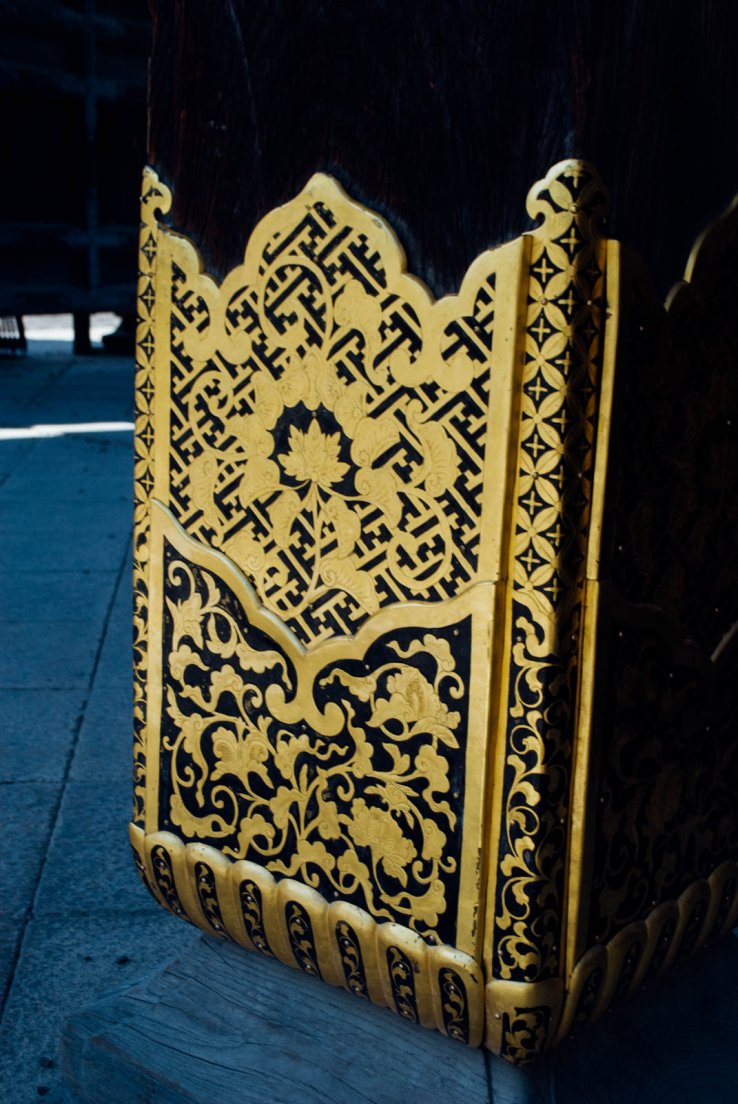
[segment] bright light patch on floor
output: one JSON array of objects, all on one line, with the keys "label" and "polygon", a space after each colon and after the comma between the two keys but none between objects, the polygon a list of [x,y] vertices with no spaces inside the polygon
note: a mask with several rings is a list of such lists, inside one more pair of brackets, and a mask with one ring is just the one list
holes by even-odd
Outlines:
[{"label": "bright light patch on floor", "polygon": [[[55,341],[73,341],[74,335],[73,314],[57,314],[53,315],[23,315],[25,333],[28,340]],[[114,331],[120,322],[120,316],[112,312],[99,312],[91,315],[89,328],[90,340],[98,343],[102,337]]]},{"label": "bright light patch on floor", "polygon": [[0,441],[34,438],[49,438],[63,436],[68,434],[85,433],[133,432],[134,424],[129,422],[109,421],[111,422],[98,422],[63,424],[41,424],[28,427],[16,427],[0,428]]}]

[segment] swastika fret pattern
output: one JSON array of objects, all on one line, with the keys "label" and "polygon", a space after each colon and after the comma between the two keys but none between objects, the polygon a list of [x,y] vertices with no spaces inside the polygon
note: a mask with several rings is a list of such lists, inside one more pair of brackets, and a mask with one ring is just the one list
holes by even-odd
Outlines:
[{"label": "swastika fret pattern", "polygon": [[304,194],[281,211],[280,223],[262,241],[257,230],[244,263],[217,289],[193,270],[171,263],[170,371],[171,393],[170,507],[188,533],[223,552],[244,570],[265,606],[279,615],[305,643],[355,631],[366,617],[385,605],[411,600],[440,601],[453,596],[474,580],[478,562],[495,309],[495,273],[482,277],[465,307],[440,324],[428,294],[398,268],[396,244],[375,219],[349,204],[328,178],[320,178],[319,196]]}]

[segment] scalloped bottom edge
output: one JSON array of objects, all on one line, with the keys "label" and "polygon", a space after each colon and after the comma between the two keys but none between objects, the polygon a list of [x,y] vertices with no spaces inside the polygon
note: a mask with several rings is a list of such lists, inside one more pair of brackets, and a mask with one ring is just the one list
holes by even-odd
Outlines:
[{"label": "scalloped bottom edge", "polygon": [[533,1060],[694,950],[728,932],[738,919],[738,862],[724,862],[707,878],[694,883],[675,901],[661,903],[642,921],[631,923],[608,942],[588,949],[565,982],[558,978],[532,982],[492,979],[486,985],[481,962],[451,946],[430,944],[401,924],[377,921],[360,908],[342,900],[327,902],[316,890],[288,877],[278,880],[262,866],[243,860],[232,861],[207,844],[185,843],[171,832],[145,833],[139,825],[130,824],[130,838],[136,865],[144,883],[159,904],[213,936],[229,939],[250,950],[278,960],[397,1013],[401,1018],[438,1031],[471,1047],[483,1045],[515,1065]]}]

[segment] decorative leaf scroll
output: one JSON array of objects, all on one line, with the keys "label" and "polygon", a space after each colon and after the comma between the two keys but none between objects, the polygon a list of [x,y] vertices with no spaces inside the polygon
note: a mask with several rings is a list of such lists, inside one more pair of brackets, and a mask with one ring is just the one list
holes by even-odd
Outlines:
[{"label": "decorative leaf scroll", "polygon": [[189,534],[221,550],[245,572],[265,606],[281,617],[304,643],[354,632],[364,619],[386,604],[410,600],[444,601],[474,580],[478,556],[494,313],[494,273],[485,274],[465,297],[465,310],[435,303],[400,270],[396,243],[376,218],[352,204],[328,178],[319,177],[292,203],[269,216],[251,238],[245,263],[218,289],[180,256],[171,269],[171,509]]},{"label": "decorative leaf scroll", "polygon": [[398,629],[371,644],[363,658],[332,663],[319,674],[313,687],[317,705],[339,700],[346,724],[338,736],[328,739],[304,724],[282,724],[265,709],[266,690],[275,680],[293,693],[296,677],[289,661],[269,638],[238,616],[235,597],[212,574],[178,557],[170,550],[167,556],[164,655],[169,667],[161,740],[162,824],[184,837],[212,843],[228,856],[259,862],[277,876],[295,877],[330,897],[352,900],[378,919],[398,920],[430,940],[453,942],[468,702],[469,619],[444,629]]}]

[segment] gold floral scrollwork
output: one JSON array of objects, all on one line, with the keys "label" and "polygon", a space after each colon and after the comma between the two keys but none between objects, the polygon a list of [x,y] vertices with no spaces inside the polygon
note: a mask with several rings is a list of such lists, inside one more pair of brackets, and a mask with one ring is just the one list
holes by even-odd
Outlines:
[{"label": "gold floral scrollwork", "polygon": [[[648,963],[647,968],[643,976],[643,980],[649,980],[661,973],[671,949],[678,922],[678,912],[674,908],[673,913],[667,914],[657,933],[652,955]],[[657,908],[651,915],[658,912]]]},{"label": "gold floral scrollwork", "polygon": [[639,965],[642,951],[642,939],[634,938],[627,948],[623,958],[621,970],[611,997],[611,1003],[615,1004],[625,997],[630,990]]},{"label": "gold floral scrollwork", "polygon": [[225,929],[218,899],[213,870],[205,862],[198,862],[195,867],[194,876],[198,899],[205,918],[215,934],[224,935]]},{"label": "gold floral scrollwork", "polygon": [[364,965],[359,941],[354,930],[348,922],[342,920],[336,925],[335,934],[347,987],[355,995],[369,1000],[369,995]]},{"label": "gold floral scrollwork", "polygon": [[486,1045],[506,1060],[516,1064],[522,1064],[534,1059],[550,1045],[568,999],[561,979],[550,979],[533,983],[494,979],[486,985]]},{"label": "gold floral scrollwork", "polygon": [[441,1005],[445,1031],[449,1037],[464,1043],[469,1043],[469,1013],[466,992],[463,982],[457,972],[449,968],[444,968],[439,973],[439,985],[442,1001]]},{"label": "gold floral scrollwork", "polygon": [[285,907],[285,916],[289,941],[296,961],[300,968],[306,973],[319,978],[320,972],[318,965],[312,926],[308,912],[297,902],[289,901]]},{"label": "gold floral scrollwork", "polygon": [[312,691],[317,697],[337,694],[345,720],[339,736],[328,739],[305,722],[285,723],[265,706],[275,674],[288,689],[297,683],[293,661],[272,639],[234,617],[234,597],[224,582],[170,550],[165,554],[167,589],[164,645],[170,674],[162,723],[162,751],[167,763],[168,823],[187,838],[217,842],[224,854],[259,862],[280,877],[296,877],[327,894],[353,900],[378,918],[400,920],[432,940],[453,932],[454,917],[447,897],[457,892],[459,869],[454,846],[459,824],[460,790],[450,802],[450,770],[464,747],[468,702],[463,666],[457,670],[456,652],[469,629],[469,617],[442,629],[397,631],[379,639],[367,654],[370,660],[334,661],[317,674]]},{"label": "gold floral scrollwork", "polygon": [[514,1064],[523,1064],[538,1057],[544,1049],[549,1032],[551,1009],[545,1005],[534,1007],[522,1007],[511,1013],[505,1012],[502,1018],[503,1048],[500,1056]]},{"label": "gold floral scrollwork", "polygon": [[389,946],[386,952],[392,994],[396,1010],[401,1017],[414,1023],[418,1023],[418,1012],[413,972],[413,964],[406,954],[397,946]]},{"label": "gold floral scrollwork", "polygon": [[261,890],[254,882],[248,879],[243,879],[238,886],[239,901],[246,932],[254,947],[262,954],[267,957],[274,957],[267,938],[264,927]]},{"label": "gold floral scrollwork", "polygon": [[152,849],[151,858],[154,877],[157,888],[169,910],[174,914],[183,919],[190,920],[179,897],[174,878],[174,872],[169,854],[165,847],[158,845]]}]

